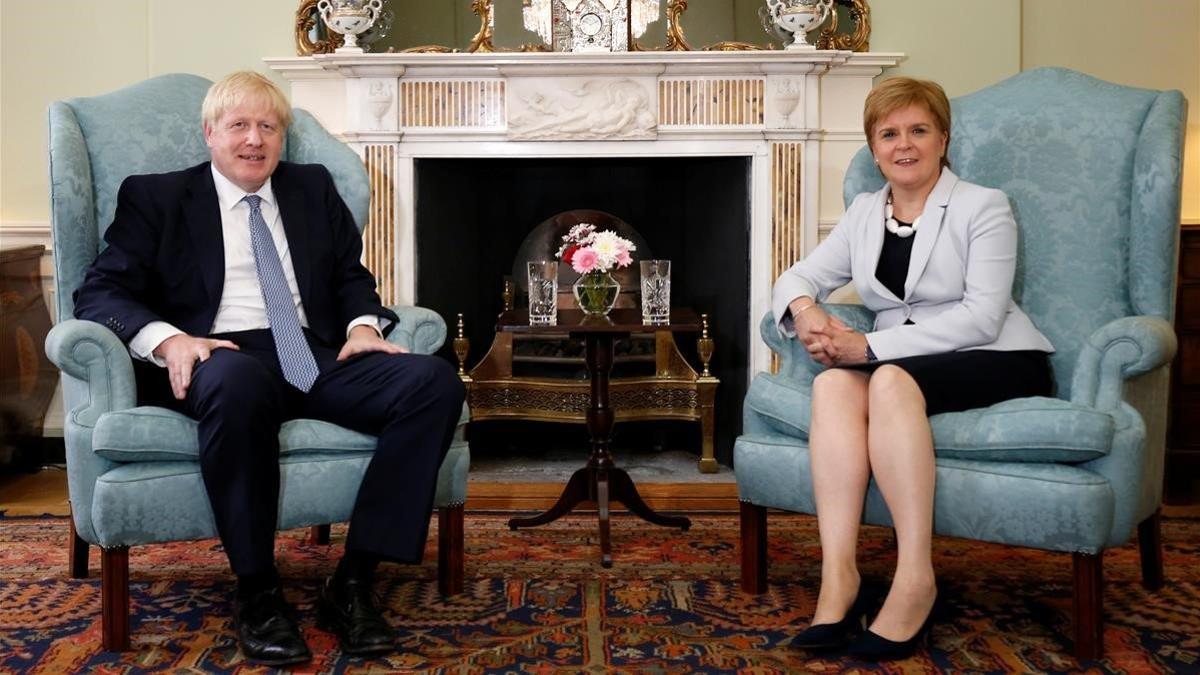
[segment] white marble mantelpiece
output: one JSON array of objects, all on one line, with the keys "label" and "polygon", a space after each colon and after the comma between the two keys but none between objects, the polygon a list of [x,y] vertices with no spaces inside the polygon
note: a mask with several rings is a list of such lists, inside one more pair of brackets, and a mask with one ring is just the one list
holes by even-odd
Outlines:
[{"label": "white marble mantelpiece", "polygon": [[750,157],[750,326],[750,374],[770,367],[769,352],[757,337],[757,321],[768,309],[771,283],[778,274],[817,243],[820,226],[835,221],[842,211],[841,182],[850,157],[866,141],[861,126],[863,101],[875,77],[904,57],[894,53],[746,51],[726,52],[334,54],[264,59],[289,82],[294,105],[311,111],[325,127],[353,146],[363,157],[374,185],[365,254],[389,302],[412,303],[415,293],[414,162],[421,158],[647,157],[740,156]]}]

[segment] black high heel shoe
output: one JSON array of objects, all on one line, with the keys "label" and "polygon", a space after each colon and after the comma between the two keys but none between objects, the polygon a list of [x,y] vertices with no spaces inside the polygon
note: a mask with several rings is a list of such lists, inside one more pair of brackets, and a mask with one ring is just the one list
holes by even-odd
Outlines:
[{"label": "black high heel shoe", "polygon": [[795,648],[810,651],[823,651],[843,648],[850,644],[852,639],[866,628],[867,614],[875,597],[866,582],[861,582],[860,587],[855,599],[843,618],[837,622],[811,625],[792,639],[791,646]]},{"label": "black high heel shoe", "polygon": [[883,637],[867,629],[848,645],[847,655],[857,660],[866,661],[886,661],[906,659],[915,654],[919,647],[929,643],[935,614],[941,596],[935,597],[935,601],[922,625],[912,637],[904,641],[893,641]]}]

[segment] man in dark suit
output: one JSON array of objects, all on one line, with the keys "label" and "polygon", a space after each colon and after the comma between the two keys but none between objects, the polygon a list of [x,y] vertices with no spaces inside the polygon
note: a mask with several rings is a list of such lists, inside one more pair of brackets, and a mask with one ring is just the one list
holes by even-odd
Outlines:
[{"label": "man in dark suit", "polygon": [[285,97],[273,83],[256,73],[240,71],[213,85],[203,104],[203,128],[213,161],[175,173],[128,177],[121,186],[114,220],[105,235],[106,246],[76,294],[76,316],[106,325],[128,344],[135,360],[141,403],[169,406],[198,419],[202,475],[221,540],[239,584],[233,612],[242,651],[252,661],[274,665],[302,662],[311,656],[281,592],[273,554],[279,495],[278,432],[283,421],[298,417],[322,419],[380,437],[357,496],[343,556],[318,601],[318,625],[337,634],[345,652],[380,653],[395,649],[395,634],[375,605],[370,586],[378,561],[418,562],[423,552],[439,469],[461,410],[465,390],[449,363],[439,358],[412,354],[382,338],[398,318],[381,304],[372,275],[361,265],[361,238],[325,167],[279,162],[291,112]]}]

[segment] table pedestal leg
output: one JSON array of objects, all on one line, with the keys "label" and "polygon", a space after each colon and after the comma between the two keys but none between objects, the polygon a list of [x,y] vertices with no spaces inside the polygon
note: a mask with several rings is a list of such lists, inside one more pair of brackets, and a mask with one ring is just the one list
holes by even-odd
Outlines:
[{"label": "table pedestal leg", "polygon": [[680,516],[669,516],[657,513],[644,502],[627,472],[615,467],[609,448],[614,417],[609,401],[609,383],[613,360],[613,334],[593,334],[586,335],[586,360],[590,378],[590,407],[587,413],[587,425],[591,439],[591,452],[587,465],[574,473],[554,506],[544,513],[531,517],[510,519],[509,528],[529,527],[548,523],[568,513],[581,502],[593,501],[597,504],[602,561],[605,567],[611,566],[610,503],[615,501],[624,504],[632,513],[649,522],[660,525],[680,528],[685,531],[690,527],[690,519]]},{"label": "table pedestal leg", "polygon": [[598,513],[601,554],[601,563],[603,567],[611,567],[612,563],[609,504],[610,504],[608,469],[597,469],[594,474],[596,479],[596,500]]},{"label": "table pedestal leg", "polygon": [[611,501],[622,503],[631,512],[641,518],[653,524],[669,527],[677,527],[686,532],[690,527],[690,521],[687,517],[667,515],[656,512],[645,502],[637,491],[635,484],[626,471],[618,468],[609,469],[609,484]]},{"label": "table pedestal leg", "polygon": [[594,483],[591,467],[585,467],[574,472],[557,501],[550,509],[543,513],[532,517],[510,519],[509,524],[510,529],[515,530],[521,527],[531,527],[549,523],[571,512],[575,506],[582,502],[593,501],[592,491]]}]

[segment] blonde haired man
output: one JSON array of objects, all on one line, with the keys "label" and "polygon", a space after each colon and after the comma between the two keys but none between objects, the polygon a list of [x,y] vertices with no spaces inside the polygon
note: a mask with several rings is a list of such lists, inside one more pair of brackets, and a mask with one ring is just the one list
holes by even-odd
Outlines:
[{"label": "blonde haired man", "polygon": [[212,161],[173,173],[129,177],[121,186],[114,220],[105,235],[107,244],[76,294],[76,316],[114,327],[134,356],[140,402],[174,408],[198,420],[201,471],[222,543],[239,584],[233,608],[239,643],[248,660],[272,666],[303,662],[311,656],[282,594],[273,556],[279,494],[279,427],[286,420],[299,417],[320,419],[379,436],[378,446],[359,489],[343,558],[318,599],[318,625],[336,633],[344,651],[361,655],[393,651],[396,636],[375,605],[370,586],[378,561],[419,562],[423,551],[439,467],[461,410],[464,388],[446,360],[408,353],[383,338],[397,317],[380,303],[373,276],[362,266],[360,236],[325,167],[279,161],[292,113],[282,92],[261,74],[239,71],[213,85],[202,106],[203,130]]}]

